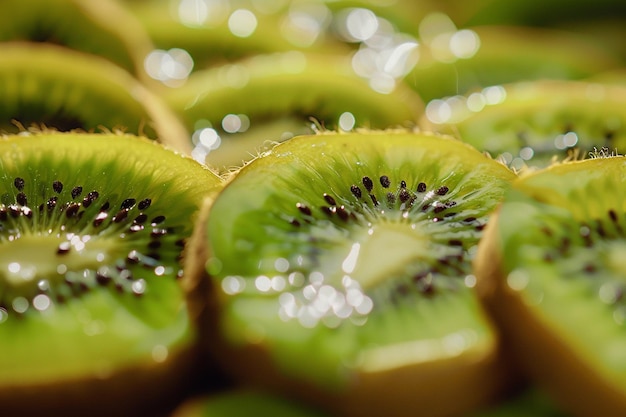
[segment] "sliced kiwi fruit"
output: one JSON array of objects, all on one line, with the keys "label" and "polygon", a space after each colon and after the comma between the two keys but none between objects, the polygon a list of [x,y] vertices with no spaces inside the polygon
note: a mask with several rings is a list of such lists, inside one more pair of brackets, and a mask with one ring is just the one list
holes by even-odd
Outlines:
[{"label": "sliced kiwi fruit", "polygon": [[221,180],[207,168],[148,139],[130,135],[43,132],[2,137],[0,141],[0,380],[0,404],[5,415],[114,415],[135,416],[174,405],[190,382],[196,362],[196,331],[189,325],[194,312],[188,311],[180,279],[185,245],[201,202],[221,188]]},{"label": "sliced kiwi fruit", "polygon": [[469,26],[457,31],[441,34],[433,39],[440,40],[422,43],[420,59],[414,69],[406,76],[405,81],[417,91],[426,102],[436,99],[467,93],[472,90],[498,84],[541,79],[581,79],[601,71],[619,67],[622,62],[615,54],[589,39],[568,31],[550,28],[498,25],[485,25],[483,26]]},{"label": "sliced kiwi fruit", "polygon": [[489,402],[505,389],[510,376],[497,336],[473,293],[470,263],[488,217],[515,175],[508,168],[449,136],[395,131],[330,132],[296,137],[278,145],[240,169],[198,221],[190,244],[195,258],[187,276],[195,285],[194,305],[204,298],[209,307],[198,323],[206,347],[237,380],[313,402],[341,415],[401,415],[417,406],[429,416],[451,415]]},{"label": "sliced kiwi fruit", "polygon": [[532,385],[522,390],[509,398],[478,412],[472,413],[463,417],[571,417],[571,415],[562,410],[554,404],[554,401],[542,390]]},{"label": "sliced kiwi fruit", "polygon": [[171,417],[252,417],[261,416],[284,417],[332,417],[326,413],[296,401],[253,389],[232,389],[226,391],[189,398],[175,410]]},{"label": "sliced kiwi fruit", "polygon": [[190,153],[189,135],[182,123],[160,98],[125,70],[102,58],[56,45],[27,42],[7,42],[0,44],[0,94],[2,98],[0,105],[0,130],[5,133],[17,133],[34,125],[65,131],[77,129],[88,131],[105,130],[118,130],[158,140],[182,152]]},{"label": "sliced kiwi fruit", "polygon": [[[278,142],[299,134],[313,133],[313,128],[321,126],[330,129],[344,128],[351,131],[354,127],[382,128],[415,125],[423,110],[421,98],[410,89],[400,86],[389,94],[376,91],[368,85],[368,81],[354,73],[348,56],[311,54],[294,51],[282,53],[260,55],[226,66],[219,66],[193,74],[186,85],[166,92],[164,97],[169,106],[180,114],[188,129],[194,131],[193,140],[198,152],[206,154],[205,162],[221,171],[240,166],[254,157],[269,142]],[[212,143],[206,140],[207,132],[211,133]],[[342,115],[349,120],[342,123]]]},{"label": "sliced kiwi fruit", "polygon": [[624,319],[626,310],[624,303],[624,239],[626,201],[623,190],[626,177],[626,159],[622,156],[605,156],[553,165],[548,168],[520,177],[505,196],[504,202],[491,220],[480,244],[475,264],[479,294],[523,368],[566,410],[576,416],[617,416],[626,414],[626,371]]},{"label": "sliced kiwi fruit", "polygon": [[626,86],[587,81],[565,80],[539,80],[487,87],[464,95],[429,102],[420,124],[422,128],[452,134],[503,161],[518,170],[527,167],[546,167],[555,159],[580,158],[604,148],[611,150],[622,149],[626,144]]},{"label": "sliced kiwi fruit", "polygon": [[88,0],[3,0],[0,4],[0,41],[28,41],[52,43],[63,45],[67,47],[103,57],[115,63],[136,76],[143,74],[143,61],[148,52],[153,48],[151,40],[134,15],[116,0],[99,0],[95,2]]}]

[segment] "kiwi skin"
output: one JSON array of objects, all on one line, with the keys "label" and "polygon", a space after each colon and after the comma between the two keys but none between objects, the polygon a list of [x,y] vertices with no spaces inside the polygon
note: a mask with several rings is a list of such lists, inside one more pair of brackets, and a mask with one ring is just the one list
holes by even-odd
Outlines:
[{"label": "kiwi skin", "polygon": [[[501,349],[474,358],[480,366],[467,366],[467,358],[459,357],[423,364],[408,364],[403,367],[356,375],[350,380],[351,386],[348,390],[330,390],[305,379],[290,376],[277,366],[271,352],[262,343],[234,344],[221,332],[221,318],[219,301],[215,295],[218,290],[206,267],[210,254],[206,224],[213,201],[206,201],[203,207],[189,244],[193,251],[185,266],[187,273],[185,280],[189,303],[195,314],[203,348],[233,380],[246,386],[258,388],[313,404],[338,416],[374,416],[378,415],[403,416],[407,413],[406,404],[413,404],[428,413],[429,417],[458,415],[459,410],[476,409],[516,390],[520,381],[516,369],[509,365],[508,353]],[[409,390],[390,390],[389,386],[400,386],[415,387],[415,391]],[[450,402],[450,392],[462,393]],[[480,387],[476,392],[468,393],[467,387]],[[428,394],[419,391],[426,389]]]},{"label": "kiwi skin", "polygon": [[535,315],[529,313],[529,309],[521,298],[507,284],[502,262],[504,255],[501,250],[498,222],[500,217],[500,209],[496,209],[485,229],[473,266],[477,280],[476,288],[478,295],[489,314],[493,319],[500,332],[505,349],[510,352],[513,361],[518,364],[521,373],[529,380],[533,380],[550,395],[560,407],[575,416],[617,416],[626,415],[626,398],[597,374],[592,368],[579,359],[565,343],[548,330],[546,323]]}]

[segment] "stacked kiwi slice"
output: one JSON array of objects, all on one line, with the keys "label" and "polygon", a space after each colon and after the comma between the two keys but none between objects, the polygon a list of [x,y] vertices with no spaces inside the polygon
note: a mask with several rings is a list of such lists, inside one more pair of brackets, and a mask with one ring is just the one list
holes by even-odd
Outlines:
[{"label": "stacked kiwi slice", "polygon": [[[626,416],[624,337],[624,156],[624,46],[619,42],[624,19],[607,11],[624,9],[618,1],[574,2],[383,0],[8,0],[0,3],[0,383],[0,414],[13,416],[86,415],[151,417],[240,415],[489,417]],[[558,7],[566,7],[557,23],[551,16]]]}]

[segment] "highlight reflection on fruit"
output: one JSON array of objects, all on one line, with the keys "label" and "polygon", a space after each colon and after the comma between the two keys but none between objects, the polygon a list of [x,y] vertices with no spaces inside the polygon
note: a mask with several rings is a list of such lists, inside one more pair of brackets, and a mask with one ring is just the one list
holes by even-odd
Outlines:
[{"label": "highlight reflection on fruit", "polygon": [[0,337],[0,409],[11,415],[108,415],[149,417],[253,414],[341,416],[414,415],[457,417],[626,415],[626,396],[619,386],[626,376],[623,354],[624,207],[622,191],[625,63],[623,4],[617,1],[389,0],[8,0],[0,4]]}]

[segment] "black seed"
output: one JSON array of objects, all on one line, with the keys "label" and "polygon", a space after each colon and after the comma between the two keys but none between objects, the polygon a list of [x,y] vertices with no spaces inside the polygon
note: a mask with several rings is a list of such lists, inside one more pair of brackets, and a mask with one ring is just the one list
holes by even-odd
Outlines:
[{"label": "black seed", "polygon": [[463,242],[461,240],[455,239],[453,239],[448,242],[450,246],[463,246]]},{"label": "black seed", "polygon": [[362,178],[362,182],[368,192],[372,192],[371,191],[373,188],[373,181],[368,177],[366,176]]},{"label": "black seed", "polygon": [[341,220],[346,221],[350,218],[350,214],[349,213],[346,209],[345,206],[342,205],[337,208],[337,213]]},{"label": "black seed", "polygon": [[417,192],[423,193],[424,192],[427,190],[427,185],[425,183],[421,182],[420,182],[417,187]]},{"label": "black seed", "polygon": [[166,229],[160,228],[154,228],[151,233],[151,236],[156,238],[164,236],[168,233]]},{"label": "black seed", "polygon": [[454,201],[448,201],[443,204],[448,208],[450,208],[456,206],[457,203]]},{"label": "black seed", "polygon": [[320,208],[325,214],[330,216],[331,215],[334,213],[334,210],[327,206],[321,206]]},{"label": "black seed", "polygon": [[118,211],[112,219],[112,222],[117,223],[119,223],[126,219],[128,214],[128,210],[124,209]]},{"label": "black seed", "polygon": [[107,201],[100,209],[101,212],[108,211],[110,207],[110,203]]},{"label": "black seed", "polygon": [[333,206],[337,205],[335,200],[332,196],[325,193],[324,193],[323,197],[327,203]]},{"label": "black seed", "polygon": [[448,212],[444,214],[444,217],[448,218],[451,217],[455,216],[458,213],[452,212]]},{"label": "black seed", "polygon": [[159,260],[161,259],[161,255],[158,253],[151,252],[153,253],[148,253],[147,256],[155,260]]},{"label": "black seed", "polygon": [[616,211],[612,209],[611,208],[608,212],[610,219],[615,223],[617,222],[618,218]]},{"label": "black seed", "polygon": [[436,204],[433,210],[434,213],[440,213],[446,209],[447,207],[444,205]]},{"label": "black seed", "polygon": [[400,188],[402,189],[406,189],[407,185],[406,181],[402,180],[401,180],[400,184]]},{"label": "black seed", "polygon": [[108,216],[109,215],[105,212],[101,212],[97,214],[93,222],[93,226],[96,227],[100,226]]},{"label": "black seed", "polygon": [[378,206],[379,203],[378,202],[377,197],[376,199],[375,195],[371,194],[369,195],[371,200],[374,205],[374,206]]},{"label": "black seed", "polygon": [[25,206],[23,207],[22,208],[22,214],[28,218],[31,219],[33,214],[31,209],[30,208],[30,207]]},{"label": "black seed", "polygon": [[426,204],[422,206],[421,209],[423,212],[427,211],[430,206],[429,204]]},{"label": "black seed", "polygon": [[166,220],[165,216],[161,215],[159,216],[158,216],[153,219],[152,218],[151,225],[154,226],[155,226],[161,223]]},{"label": "black seed", "polygon": [[52,183],[53,190],[58,194],[59,194],[62,192],[63,188],[63,184],[59,181],[57,180]]},{"label": "black seed", "polygon": [[50,210],[54,209],[56,207],[58,199],[56,196],[52,196],[54,197],[50,197],[46,203],[46,207]]},{"label": "black seed", "polygon": [[310,216],[311,214],[311,209],[307,206],[300,203],[297,203],[296,206],[300,212],[306,215]]},{"label": "black seed", "polygon": [[360,188],[356,185],[352,185],[350,188],[351,191],[354,196],[360,199],[362,196],[362,192]]},{"label": "black seed", "polygon": [[480,231],[484,230],[484,229],[486,226],[486,224],[480,224],[475,227],[475,230]]},{"label": "black seed", "polygon": [[14,179],[14,185],[18,191],[22,191],[24,189],[25,183],[24,179],[19,177],[18,177]]},{"label": "black seed", "polygon": [[129,227],[129,231],[134,232],[138,232],[144,229],[144,226],[140,224],[134,224]]},{"label": "black seed", "polygon": [[99,272],[97,272],[96,275],[96,279],[97,283],[103,286],[105,286],[111,281],[111,277],[108,276],[103,273]]},{"label": "black seed", "polygon": [[156,249],[160,248],[162,244],[161,243],[160,241],[152,241],[147,244],[148,248],[152,249]]},{"label": "black seed", "polygon": [[132,208],[136,203],[136,200],[132,198],[128,198],[130,199],[125,199],[121,204],[120,209],[124,210],[128,210]]},{"label": "black seed", "polygon": [[176,247],[177,246],[183,248],[185,247],[185,241],[184,239],[180,239],[175,242]]},{"label": "black seed", "polygon": [[67,206],[66,211],[66,216],[69,218],[76,216],[76,215],[80,209],[80,204],[76,203],[71,203]]},{"label": "black seed", "polygon": [[10,217],[16,218],[20,216],[21,214],[21,210],[19,206],[13,204],[8,206],[8,213],[12,216]]},{"label": "black seed", "polygon": [[385,175],[384,175],[380,177],[380,182],[383,188],[388,188],[391,184],[390,179]]},{"label": "black seed", "polygon": [[70,242],[61,242],[63,243],[59,244],[57,251],[57,254],[61,255],[66,254],[69,252],[71,247]]},{"label": "black seed", "polygon": [[464,219],[464,222],[470,223],[475,221],[477,219],[474,217],[468,217]]},{"label": "black seed", "polygon": [[409,192],[403,187],[400,191],[399,194],[399,198],[402,203],[403,203],[409,200],[411,196]]},{"label": "black seed", "polygon": [[0,220],[4,221],[5,220],[8,218],[7,213],[7,208],[4,206],[0,206]]},{"label": "black seed", "polygon": [[144,210],[151,206],[151,199],[143,199],[145,200],[140,201],[138,205],[138,207],[140,210]]},{"label": "black seed", "polygon": [[77,198],[82,192],[82,188],[81,186],[77,186],[73,188],[71,192],[71,195],[73,199]]},{"label": "black seed", "polygon": [[436,190],[436,194],[442,196],[448,193],[449,189],[447,186],[441,186]]},{"label": "black seed", "polygon": [[26,206],[28,203],[26,194],[25,194],[21,192],[17,194],[16,199],[17,203],[23,206]]},{"label": "black seed", "polygon": [[606,232],[603,225],[602,221],[599,218],[597,221],[597,232],[602,238],[606,237]]},{"label": "black seed", "polygon": [[140,262],[140,257],[139,253],[135,250],[132,250],[127,256],[127,261],[132,264],[136,264]]},{"label": "black seed", "polygon": [[99,196],[99,193],[96,191],[90,191],[85,197],[83,200],[83,205],[85,208],[90,206]]},{"label": "black seed", "polygon": [[290,221],[290,225],[291,224],[296,227],[300,227],[301,225],[301,223],[296,219],[294,219]]},{"label": "black seed", "polygon": [[145,222],[147,219],[148,218],[146,214],[142,213],[141,213],[132,221],[137,224],[141,224]]},{"label": "black seed", "polygon": [[396,197],[393,193],[389,192],[386,195],[388,205],[391,206],[393,206],[394,205],[396,201]]}]

